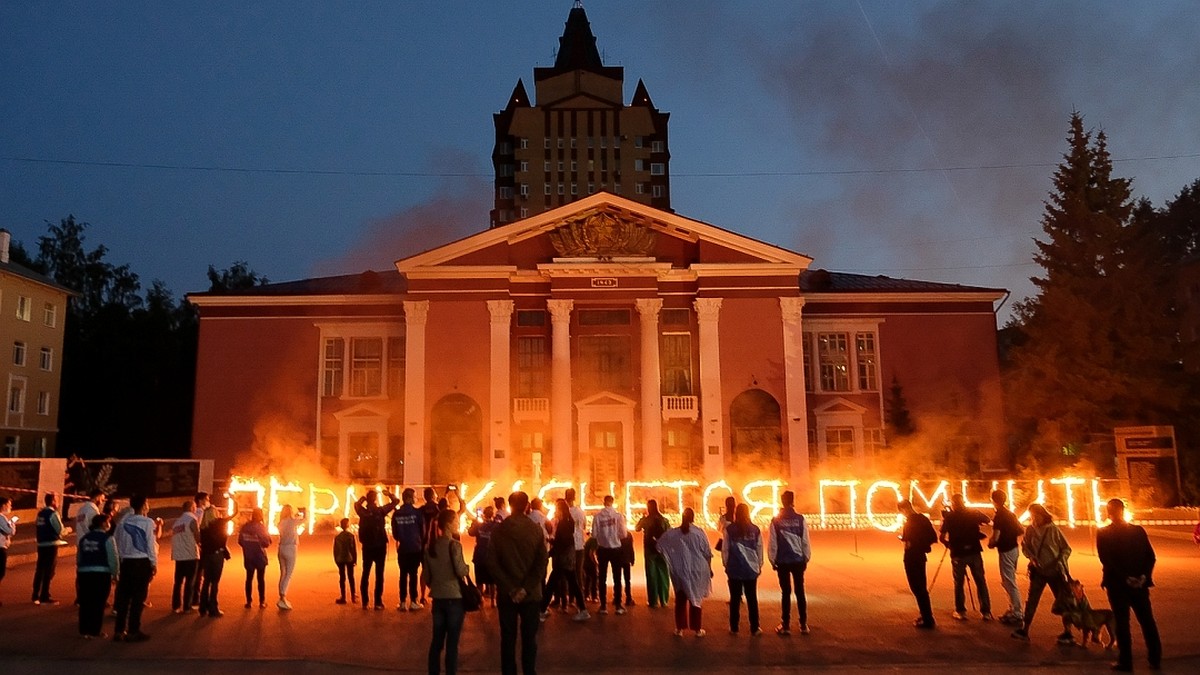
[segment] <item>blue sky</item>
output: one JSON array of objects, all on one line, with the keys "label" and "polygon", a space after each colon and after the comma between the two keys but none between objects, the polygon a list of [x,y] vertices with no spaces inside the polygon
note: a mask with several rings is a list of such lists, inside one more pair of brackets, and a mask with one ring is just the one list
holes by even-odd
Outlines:
[{"label": "blue sky", "polygon": [[[487,227],[493,113],[502,107],[519,77],[531,87],[533,66],[550,64],[572,2],[87,2],[39,3],[13,1],[0,4],[0,224],[31,248],[46,226],[70,213],[90,223],[89,243],[107,245],[112,263],[130,263],[146,285],[159,278],[177,295],[206,288],[205,269],[242,260],[275,281],[388,267],[397,258]],[[672,203],[677,212],[811,255],[817,268],[1009,288],[1017,299],[1032,292],[1030,259],[1053,166],[1062,155],[1071,109],[1083,112],[1087,126],[1107,132],[1118,175],[1134,178],[1134,192],[1160,205],[1200,176],[1200,42],[1195,39],[1195,5],[1189,2],[709,2],[703,1],[591,2],[584,5],[607,64],[625,66],[627,100],[641,77],[658,107],[671,113]]]}]

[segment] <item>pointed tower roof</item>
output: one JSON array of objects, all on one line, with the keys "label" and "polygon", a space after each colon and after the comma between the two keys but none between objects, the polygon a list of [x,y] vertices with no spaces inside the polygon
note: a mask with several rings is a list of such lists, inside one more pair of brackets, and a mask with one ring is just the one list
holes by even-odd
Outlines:
[{"label": "pointed tower roof", "polygon": [[630,106],[642,106],[654,109],[655,107],[650,97],[642,79],[639,78]]},{"label": "pointed tower roof", "polygon": [[581,2],[577,1],[570,12],[562,35],[559,39],[559,46],[553,68],[535,68],[535,81],[564,73],[581,70],[589,71],[613,78],[623,78],[623,71],[622,67],[605,67],[596,44],[596,38],[592,32],[588,18]]},{"label": "pointed tower roof", "polygon": [[524,87],[522,78],[518,80],[505,108],[507,110],[520,107],[531,107],[530,99]]}]

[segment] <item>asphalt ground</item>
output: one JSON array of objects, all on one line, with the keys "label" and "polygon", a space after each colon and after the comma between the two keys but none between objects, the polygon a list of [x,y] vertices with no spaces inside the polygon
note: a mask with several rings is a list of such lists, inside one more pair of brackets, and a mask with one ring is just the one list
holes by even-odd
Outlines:
[{"label": "asphalt ground", "polygon": [[[646,608],[642,567],[633,568],[635,606],[625,616],[594,614],[590,622],[574,623],[569,614],[553,613],[539,633],[539,671],[545,673],[776,673],[796,670],[919,672],[950,667],[962,673],[1105,671],[1116,654],[1096,646],[1056,646],[1060,626],[1045,597],[1027,643],[1009,638],[1010,628],[972,612],[968,622],[952,621],[952,579],[948,560],[934,581],[933,599],[939,627],[933,631],[917,631],[910,625],[917,612],[902,572],[900,543],[890,533],[813,531],[814,558],[805,577],[812,634],[781,638],[772,632],[780,617],[778,583],[768,568],[757,585],[765,635],[748,636],[744,606],[740,635],[728,635],[728,594],[718,561],[713,594],[704,604],[705,637],[674,637],[672,611]],[[283,675],[314,673],[424,672],[430,633],[430,612],[396,612],[398,575],[393,551],[387,565],[385,612],[336,605],[337,583],[330,536],[302,537],[298,567],[288,595],[295,609],[285,612],[274,607],[278,564],[273,560],[267,571],[268,609],[243,609],[243,571],[236,547],[221,584],[223,619],[170,613],[171,562],[165,559],[151,587],[142,627],[153,639],[137,645],[79,638],[72,598],[73,564],[64,557],[52,589],[63,605],[38,607],[29,602],[33,564],[12,565],[0,588],[0,673],[29,673],[279,673]],[[1151,531],[1158,559],[1152,598],[1164,645],[1164,671],[1200,673],[1200,552],[1183,529]],[[460,647],[461,672],[498,671],[499,632],[494,609],[486,608],[467,617]],[[1067,531],[1075,551],[1071,559],[1072,574],[1086,584],[1093,607],[1106,607],[1090,529]],[[998,580],[995,553],[985,552],[988,582],[997,616],[1008,606]],[[1135,667],[1145,671],[1144,646],[1134,623]],[[940,551],[936,548],[929,561],[930,579],[939,565]],[[169,557],[169,545],[164,541],[160,553]],[[104,628],[112,633],[111,617]]]}]

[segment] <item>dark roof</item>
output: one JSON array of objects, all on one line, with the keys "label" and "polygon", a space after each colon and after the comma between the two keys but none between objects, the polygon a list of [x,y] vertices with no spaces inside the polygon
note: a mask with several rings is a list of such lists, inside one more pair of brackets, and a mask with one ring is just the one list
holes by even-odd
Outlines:
[{"label": "dark roof", "polygon": [[654,106],[643,81],[639,78],[631,103],[631,105],[644,106],[654,109]]},{"label": "dark roof", "polygon": [[562,35],[559,39],[559,45],[554,66],[549,68],[535,68],[535,81],[565,73],[580,70],[590,71],[614,78],[623,77],[623,68],[604,66],[584,9],[578,1],[570,12]]},{"label": "dark roof", "polygon": [[14,262],[10,260],[9,262],[0,262],[0,271],[6,272],[11,274],[61,291],[72,296],[76,296],[80,294],[60,284],[53,279]]},{"label": "dark roof", "polygon": [[404,293],[408,284],[395,269],[382,271],[366,271],[358,274],[313,278],[266,284],[249,288],[225,291],[212,291],[192,293],[188,296],[212,297],[233,296],[293,296],[316,295],[383,295]]},{"label": "dark roof", "polygon": [[801,291],[818,292],[986,292],[1005,293],[1005,289],[961,285],[950,283],[894,278],[881,275],[873,276],[840,272],[833,272],[821,269],[803,271],[800,278]]}]

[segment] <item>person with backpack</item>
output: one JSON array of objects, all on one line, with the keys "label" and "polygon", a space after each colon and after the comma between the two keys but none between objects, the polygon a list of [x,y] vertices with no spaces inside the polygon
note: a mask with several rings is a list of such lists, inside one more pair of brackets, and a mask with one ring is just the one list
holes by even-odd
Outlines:
[{"label": "person with backpack", "polygon": [[898,510],[904,517],[904,524],[900,538],[904,545],[904,568],[908,584],[916,600],[921,617],[914,621],[914,627],[921,629],[933,629],[936,624],[933,616],[928,588],[926,567],[928,554],[938,539],[938,535],[928,518],[923,514],[916,512],[909,501],[903,500],[898,503]]},{"label": "person with backpack", "polygon": [[952,616],[957,621],[967,621],[965,583],[968,570],[974,582],[979,601],[979,610],[984,621],[993,621],[990,598],[983,565],[981,541],[986,538],[979,529],[982,525],[990,523],[988,516],[979,511],[966,507],[964,496],[958,492],[951,496],[951,509],[943,513],[943,520],[939,540],[948,548],[952,567],[955,609]]},{"label": "person with backpack", "polygon": [[781,621],[775,632],[781,636],[790,636],[791,596],[794,589],[800,634],[806,635],[810,633],[808,618],[804,576],[811,553],[809,533],[804,516],[794,510],[794,492],[789,490],[781,494],[781,510],[771,522],[768,552],[768,559],[778,576],[781,592]]},{"label": "person with backpack", "polygon": [[399,570],[399,611],[419,610],[421,606],[418,602],[418,586],[420,582],[420,571],[423,558],[423,543],[426,539],[422,513],[415,506],[415,491],[411,488],[406,488],[402,493],[403,504],[392,513],[391,520],[392,536],[396,543],[396,547]]},{"label": "person with backpack", "polygon": [[369,594],[371,569],[375,568],[375,583],[374,604],[375,610],[383,610],[384,567],[386,563],[388,541],[386,529],[387,517],[399,504],[400,500],[388,491],[382,495],[390,501],[383,505],[377,504],[379,494],[374,490],[369,490],[355,502],[355,511],[359,518],[359,539],[362,546],[363,567],[361,577],[360,589],[364,610],[369,607],[371,598]]}]

